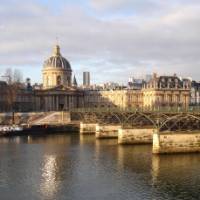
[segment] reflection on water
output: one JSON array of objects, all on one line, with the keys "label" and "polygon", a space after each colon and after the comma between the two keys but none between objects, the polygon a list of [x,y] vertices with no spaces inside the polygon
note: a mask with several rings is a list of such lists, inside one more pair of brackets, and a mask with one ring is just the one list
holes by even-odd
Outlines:
[{"label": "reflection on water", "polygon": [[0,138],[0,155],[1,159],[0,166],[0,189],[1,199],[60,199],[83,199],[87,200],[94,199],[134,199],[138,200],[145,199],[168,200],[175,199],[199,199],[200,183],[200,154],[171,155],[152,155],[151,150],[151,145],[127,146],[118,145],[116,139],[106,140],[96,140],[94,136],[85,136],[76,134],[72,135],[68,134],[61,134],[59,135],[38,136],[36,137],[28,136],[8,138]]},{"label": "reflection on water", "polygon": [[58,170],[56,161],[56,157],[51,155],[49,156],[45,156],[44,159],[44,165],[42,171],[41,186],[40,185],[41,191],[44,197],[47,197],[52,199],[54,197],[55,199],[54,195],[56,192],[60,182],[56,181],[56,173]]},{"label": "reflection on water", "polygon": [[167,195],[169,195],[175,197],[175,199],[199,199],[200,184],[200,170],[199,166],[200,162],[200,155],[198,154],[179,154],[175,155],[166,155],[158,156],[156,155],[152,157],[152,181],[155,188],[159,187],[159,191],[157,191],[157,193],[169,190],[168,191]]}]

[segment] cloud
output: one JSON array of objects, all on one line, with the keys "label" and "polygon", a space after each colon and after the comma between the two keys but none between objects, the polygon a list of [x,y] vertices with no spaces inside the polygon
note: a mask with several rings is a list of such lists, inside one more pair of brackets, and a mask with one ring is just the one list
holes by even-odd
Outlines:
[{"label": "cloud", "polygon": [[[22,4],[9,4],[9,0],[0,7],[0,28],[1,32],[0,39],[1,43],[0,54],[0,66],[21,66],[30,66],[30,70],[34,71],[37,67],[37,73],[41,69],[44,59],[51,55],[51,48],[56,42],[56,38],[58,35],[62,53],[70,62],[75,72],[80,79],[83,70],[89,70],[94,81],[101,82],[110,80],[115,81],[125,82],[131,74],[139,76],[143,74],[152,72],[154,70],[160,73],[175,73],[187,76],[193,76],[196,80],[200,75],[200,70],[196,70],[200,67],[199,55],[200,49],[200,41],[199,37],[200,33],[200,18],[199,13],[200,9],[200,5],[192,0],[190,5],[186,4],[180,5],[178,1],[175,3],[167,5],[155,0],[149,1],[153,6],[157,1],[156,5],[161,9],[157,12],[154,6],[155,17],[151,18],[147,17],[146,14],[131,15],[109,19],[98,15],[94,15],[89,12],[86,4],[63,4],[55,13],[52,10],[53,5],[40,4],[33,1],[22,1]],[[131,1],[126,0],[107,1],[101,0],[102,7],[119,7],[126,2],[126,5],[133,5]],[[140,9],[147,9],[143,0],[141,0]],[[127,6],[123,5],[124,10]],[[161,14],[162,10],[166,11]]]}]

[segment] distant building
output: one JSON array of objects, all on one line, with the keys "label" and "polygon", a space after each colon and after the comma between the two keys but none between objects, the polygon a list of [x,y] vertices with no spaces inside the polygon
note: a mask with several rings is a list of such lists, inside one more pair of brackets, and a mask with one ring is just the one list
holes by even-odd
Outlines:
[{"label": "distant building", "polygon": [[144,80],[142,79],[135,79],[134,77],[130,77],[128,83],[128,88],[131,89],[142,89],[144,82]]},{"label": "distant building", "polygon": [[200,83],[190,80],[189,78],[185,79],[180,78],[175,75],[171,76],[157,76],[157,74],[146,77],[146,80],[130,78],[129,81],[129,87],[121,85],[117,83],[111,82],[100,85],[90,85],[90,72],[83,72],[83,88],[79,88],[75,76],[72,81],[72,71],[70,63],[60,54],[60,48],[57,44],[54,48],[53,53],[44,63],[42,72],[43,76],[43,84],[41,85],[36,84],[31,85],[30,79],[26,79],[26,84],[22,84],[18,85],[17,90],[9,87],[13,85],[7,83],[4,81],[0,81],[0,112],[11,111],[27,112],[30,111],[53,111],[70,110],[75,108],[90,107],[88,108],[95,107],[107,108],[114,107],[126,109],[133,108],[147,108],[151,109],[165,107],[182,107],[187,109],[191,105],[200,105]]},{"label": "distant building", "polygon": [[90,72],[83,72],[83,86],[88,87],[90,86]]},{"label": "distant building", "polygon": [[56,45],[53,50],[53,54],[44,62],[42,73],[43,73],[43,89],[46,89],[53,88],[60,85],[71,86],[71,80],[72,70],[69,62],[61,55],[60,48],[58,45]]},{"label": "distant building", "polygon": [[60,50],[60,46],[56,45],[53,50],[53,54],[44,62],[42,73],[43,73],[43,88],[39,90],[35,90],[35,104],[36,110],[49,111],[53,111],[68,110],[72,108],[77,108],[83,106],[83,91],[77,88],[77,82],[75,76],[72,83],[72,71],[71,66],[67,59],[62,56]]},{"label": "distant building", "polygon": [[148,82],[152,79],[152,75],[150,74],[146,74],[145,79],[146,82]]},{"label": "distant building", "polygon": [[200,104],[200,82],[192,81],[191,86],[191,99],[190,104],[193,106],[199,106]]},{"label": "distant building", "polygon": [[182,80],[175,75],[173,76],[157,76],[157,74],[154,74],[152,78],[149,82],[145,84],[142,90],[143,96],[143,107],[151,108],[168,107],[179,107],[188,108],[188,107],[190,103],[190,99],[191,81],[188,79],[182,79]]},{"label": "distant building", "polygon": [[137,108],[142,107],[143,103],[143,100],[141,90],[134,90],[120,89],[122,90],[116,89],[118,90],[89,90],[84,92],[84,106],[87,107],[92,108],[90,107],[99,108],[115,108],[115,107],[124,109],[127,108]]}]

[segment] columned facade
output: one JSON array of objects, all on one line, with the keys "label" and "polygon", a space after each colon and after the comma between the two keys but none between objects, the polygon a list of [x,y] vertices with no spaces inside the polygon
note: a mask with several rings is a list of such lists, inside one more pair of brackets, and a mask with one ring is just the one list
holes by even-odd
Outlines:
[{"label": "columned facade", "polygon": [[47,59],[44,63],[42,72],[43,76],[43,88],[40,90],[36,90],[35,92],[36,106],[36,110],[49,111],[54,111],[69,110],[74,108],[83,107],[83,91],[77,89],[76,85],[72,86],[71,79],[72,72],[70,63],[61,55],[60,48],[57,44],[53,49],[53,53],[52,56]]}]

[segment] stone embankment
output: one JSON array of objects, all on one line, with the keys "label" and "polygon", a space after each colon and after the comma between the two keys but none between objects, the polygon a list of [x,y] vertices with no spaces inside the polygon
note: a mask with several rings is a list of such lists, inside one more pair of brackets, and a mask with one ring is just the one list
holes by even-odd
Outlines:
[{"label": "stone embankment", "polygon": [[43,112],[37,112],[21,113],[14,113],[10,112],[8,113],[0,113],[0,124],[3,125],[11,125],[13,122],[13,120],[15,124],[26,124],[30,122],[39,118],[42,118],[47,113]]},{"label": "stone embankment", "polygon": [[136,128],[132,129],[119,129],[118,132],[118,143],[121,144],[152,144],[153,140],[153,128]]},{"label": "stone embankment", "polygon": [[196,131],[190,132],[191,131],[173,132],[160,132],[157,130],[155,130],[153,136],[153,153],[157,154],[164,153],[181,153],[196,152],[200,152],[200,131]]},{"label": "stone embankment", "polygon": [[80,122],[80,134],[84,134],[82,135],[87,134],[95,134],[96,130],[96,125],[98,124],[94,123],[86,123]]},{"label": "stone embankment", "polygon": [[96,127],[96,135],[95,133],[96,138],[100,139],[107,138],[107,139],[109,138],[113,139],[111,138],[118,138],[118,129],[122,128],[121,127],[121,125],[103,125],[97,124]]}]

